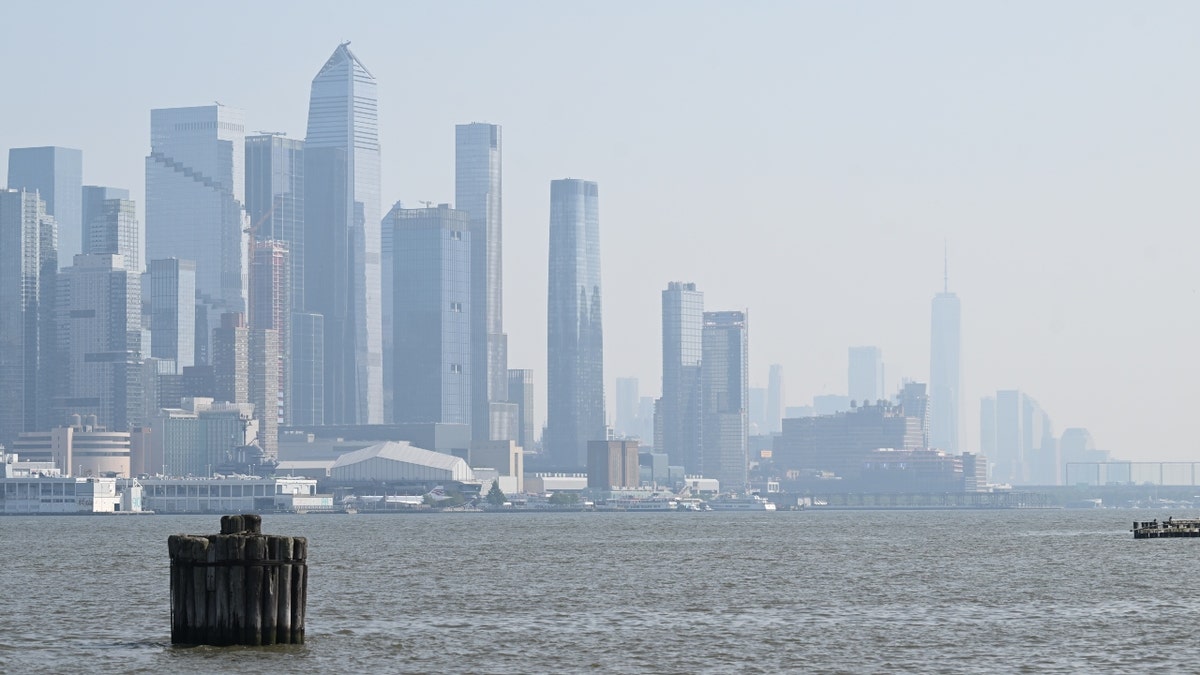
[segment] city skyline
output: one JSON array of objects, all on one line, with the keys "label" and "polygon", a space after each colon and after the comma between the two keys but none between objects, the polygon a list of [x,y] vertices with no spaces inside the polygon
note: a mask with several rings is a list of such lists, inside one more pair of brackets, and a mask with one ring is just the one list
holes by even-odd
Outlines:
[{"label": "city skyline", "polygon": [[[392,47],[376,28],[335,17],[313,43],[262,53],[262,68],[278,75],[260,96],[233,69],[173,58],[170,68],[183,71],[152,88],[126,87],[120,102],[96,97],[88,83],[72,94],[59,73],[79,67],[78,54],[56,54],[45,63],[44,106],[2,113],[2,147],[65,146],[84,150],[84,183],[127,187],[140,209],[144,203],[136,165],[145,152],[147,109],[219,99],[246,110],[249,129],[285,128],[300,137],[310,70],[342,36],[352,37],[381,80],[381,107],[457,72],[477,86],[470,95],[401,112],[382,121],[385,199],[449,196],[454,124],[481,118],[504,125],[508,144],[505,303],[511,367],[538,367],[543,362],[545,181],[557,175],[588,174],[606,185],[605,254],[610,312],[606,337],[607,391],[617,376],[638,376],[646,393],[657,390],[656,290],[671,278],[695,279],[716,306],[748,306],[756,313],[750,383],[765,385],[767,363],[783,363],[789,375],[786,404],[805,404],[815,394],[841,393],[847,345],[878,344],[888,355],[888,377],[924,380],[928,369],[928,298],[940,285],[941,240],[951,242],[956,292],[970,310],[963,315],[963,418],[959,434],[968,450],[977,446],[978,420],[972,400],[1001,387],[1034,391],[1064,426],[1090,428],[1098,446],[1132,458],[1191,458],[1169,425],[1160,430],[1121,422],[1129,417],[1183,419],[1192,398],[1170,384],[1200,370],[1183,337],[1196,332],[1192,313],[1167,310],[1189,300],[1197,284],[1184,256],[1195,211],[1177,198],[1195,178],[1183,160],[1200,150],[1200,134],[1180,120],[1196,117],[1196,95],[1165,86],[1198,59],[1180,31],[1194,22],[1195,9],[1170,4],[1153,14],[1102,2],[1083,21],[1068,7],[1048,8],[1030,23],[1027,12],[931,5],[908,13],[883,8],[898,37],[844,8],[756,9],[739,16],[712,8],[741,45],[752,28],[802,30],[807,46],[753,48],[711,74],[715,87],[733,87],[732,73],[750,78],[742,89],[764,112],[737,119],[721,103],[681,121],[664,102],[686,99],[704,79],[681,60],[655,58],[648,37],[666,26],[661,8],[635,10],[642,22],[619,31],[632,45],[628,56],[607,53],[598,41],[573,31],[541,38],[546,46],[578,41],[566,54],[596,49],[607,68],[627,69],[641,58],[651,75],[680,74],[655,88],[638,79],[621,86],[653,105],[644,124],[617,114],[609,131],[588,104],[615,90],[595,69],[580,73],[579,83],[598,86],[586,98],[540,113],[504,94],[504,86],[539,93],[542,82],[518,77],[520,60],[501,54],[493,84],[469,73],[460,58],[427,73],[403,61],[419,47]],[[764,58],[778,48],[786,63],[833,58],[831,76],[802,70],[785,76],[805,97],[790,97],[760,84],[772,71]],[[764,135],[803,101],[820,101],[803,119],[830,141],[790,128],[779,141],[780,152],[765,150]],[[853,112],[857,105],[907,88],[923,93],[884,120]],[[97,121],[72,129],[54,109],[77,110],[76,98],[113,102],[112,110],[96,110]],[[864,48],[856,56],[815,34],[849,26]],[[1033,70],[1004,60],[1015,36],[1044,67]],[[518,29],[505,15],[522,13],[495,7],[464,27],[473,36],[491,20]],[[143,44],[138,37],[90,66],[111,69]],[[994,27],[951,34],[924,28],[967,19]],[[932,39],[885,64],[904,33]],[[802,198],[793,212],[773,200],[799,185]],[[967,56],[970,76],[942,58],[947,50]],[[597,25],[614,29],[618,12],[595,11]],[[102,13],[83,9],[79,24],[106,25]],[[739,274],[720,277],[718,259],[736,259]],[[718,199],[679,200],[681,185]],[[712,31],[689,15],[678,19],[704,37]],[[1119,261],[1129,273],[1115,277],[1101,273],[1109,261]],[[134,23],[171,17],[170,9],[153,9]],[[848,92],[839,83],[861,75],[862,91]],[[1062,39],[1081,46],[1070,57],[1055,47]],[[1136,230],[1138,239],[1085,235]],[[689,145],[707,129],[705,156]],[[742,177],[725,166],[759,166]],[[675,241],[685,227],[705,235]],[[790,173],[779,160],[804,158]],[[18,35],[7,49],[21,49],[27,38]],[[1071,81],[1069,96],[1050,86]],[[1137,48],[1108,50],[1111,41]],[[242,47],[222,59],[244,58]],[[797,233],[778,234],[780,222]]]}]

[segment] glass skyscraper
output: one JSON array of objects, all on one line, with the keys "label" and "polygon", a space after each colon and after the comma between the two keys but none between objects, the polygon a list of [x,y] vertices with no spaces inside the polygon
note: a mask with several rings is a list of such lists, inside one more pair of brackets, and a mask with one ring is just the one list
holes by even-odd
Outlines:
[{"label": "glass skyscraper", "polygon": [[375,78],[344,43],[339,45],[312,81],[305,154],[304,292],[305,310],[324,315],[324,421],[328,424],[371,424],[384,422],[381,296],[380,159]]},{"label": "glass skyscraper", "polygon": [[395,330],[393,341],[395,375],[393,422],[398,423],[436,423],[471,424],[473,363],[471,310],[475,280],[471,264],[474,239],[467,213],[441,205],[437,208],[393,209],[384,221],[384,227],[392,229],[394,249],[394,308]]},{"label": "glass skyscraper", "polygon": [[598,185],[594,182],[575,179],[562,179],[551,182],[549,242],[547,424],[543,445],[549,460],[556,468],[581,469],[587,466],[587,441],[606,439],[606,421],[603,382],[603,343],[599,230]]},{"label": "glass skyscraper", "polygon": [[113,219],[113,206],[107,203],[116,200],[130,200],[129,190],[104,186],[82,186],[82,253],[121,253],[126,259],[126,267],[140,271],[145,269],[140,260],[140,229],[136,220],[136,211],[131,208],[135,205],[130,201],[130,211],[117,206],[117,212],[127,211],[117,219]]},{"label": "glass skyscraper", "polygon": [[303,265],[304,259],[304,141],[290,138],[277,134],[265,134],[245,137],[245,190],[247,215],[257,241],[273,240],[286,245],[288,258],[290,290],[289,304],[292,311],[304,311]]},{"label": "glass skyscraper", "polygon": [[183,373],[183,368],[194,366],[196,323],[196,265],[194,261],[174,258],[150,260],[148,271],[150,304],[151,356],[160,359],[168,359],[174,362],[174,373]]},{"label": "glass skyscraper", "polygon": [[748,328],[746,312],[741,311],[704,312],[702,335],[703,442],[701,473],[706,477],[718,479],[722,491],[742,491],[748,486]]},{"label": "glass skyscraper", "polygon": [[197,324],[206,327],[205,333],[197,332],[197,365],[208,365],[210,329],[220,325],[220,314],[246,311],[247,242],[244,202],[244,124],[242,111],[221,105],[151,110],[151,153],[146,159],[146,257],[151,260],[170,258],[188,259],[195,261],[198,310]]},{"label": "glass skyscraper", "polygon": [[694,283],[670,282],[662,294],[662,345],[663,381],[662,400],[659,407],[662,423],[662,448],[657,450],[668,454],[671,465],[684,466],[686,471],[699,472],[701,461],[701,379],[703,312],[703,294]]},{"label": "glass skyscraper", "polygon": [[930,396],[930,423],[929,440],[932,447],[953,454],[961,453],[960,440],[961,369],[960,337],[961,313],[959,297],[946,289],[933,298],[931,317]]},{"label": "glass skyscraper", "polygon": [[472,415],[473,435],[476,440],[516,440],[488,438],[488,430],[497,426],[492,418],[504,413],[493,404],[507,401],[507,337],[503,332],[502,309],[502,157],[501,127],[493,124],[471,123],[456,126],[456,206],[469,214],[472,232],[472,276],[473,282],[471,315],[474,365]]},{"label": "glass skyscraper", "polygon": [[22,432],[48,429],[55,375],[53,354],[56,348],[53,329],[57,274],[56,223],[45,211],[45,203],[33,192],[0,189],[0,443],[9,444]]},{"label": "glass skyscraper", "polygon": [[848,351],[848,396],[859,404],[874,404],[885,396],[883,389],[883,365],[881,351],[877,346],[862,346],[858,347],[850,347]]},{"label": "glass skyscraper", "polygon": [[83,251],[83,243],[81,203],[82,195],[82,152],[76,149],[48,146],[10,149],[8,167],[8,185],[10,189],[38,192],[45,205],[45,213],[55,219],[58,232],[58,261],[63,266],[71,265],[75,255]]}]

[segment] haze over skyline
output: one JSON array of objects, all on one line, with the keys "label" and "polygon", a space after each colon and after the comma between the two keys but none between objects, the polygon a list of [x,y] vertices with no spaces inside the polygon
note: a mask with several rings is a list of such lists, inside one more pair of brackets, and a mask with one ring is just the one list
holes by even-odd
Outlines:
[{"label": "haze over skyline", "polygon": [[378,79],[383,213],[396,201],[454,201],[454,124],[488,121],[504,127],[504,320],[510,367],[535,369],[539,422],[545,419],[547,264],[550,180],[567,177],[597,181],[602,192],[600,238],[605,314],[605,390],[612,412],[616,377],[638,376],[643,394],[660,392],[660,293],[670,280],[695,282],[711,310],[749,310],[750,386],[766,386],[768,364],[784,364],[788,406],[808,403],[813,394],[844,393],[848,345],[880,346],[890,395],[903,377],[929,381],[930,300],[942,289],[943,241],[949,244],[949,288],[962,300],[963,450],[979,449],[979,397],[1016,387],[1037,398],[1061,430],[1087,426],[1101,447],[1124,459],[1200,459],[1187,433],[1199,375],[1197,298],[1195,185],[1200,178],[1199,5],[1100,3],[723,4],[662,2],[567,6],[532,3],[409,3],[331,12],[321,3],[215,3],[203,9],[145,3],[9,7],[0,56],[21,75],[0,111],[0,148],[59,145],[83,150],[84,184],[129,188],[145,224],[144,161],[150,147],[150,109],[223,103],[243,109],[248,129],[304,135],[311,79],[337,43],[346,39]]}]

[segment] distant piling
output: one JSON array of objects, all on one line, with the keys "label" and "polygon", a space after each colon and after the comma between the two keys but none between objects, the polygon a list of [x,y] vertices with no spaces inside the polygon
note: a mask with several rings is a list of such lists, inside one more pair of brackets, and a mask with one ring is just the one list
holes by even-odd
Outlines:
[{"label": "distant piling", "polygon": [[170,561],[171,632],[173,644],[200,645],[263,645],[303,643],[307,588],[307,538],[261,534],[261,516],[254,514],[225,516],[221,517],[221,533],[214,535],[171,535],[168,540]]}]

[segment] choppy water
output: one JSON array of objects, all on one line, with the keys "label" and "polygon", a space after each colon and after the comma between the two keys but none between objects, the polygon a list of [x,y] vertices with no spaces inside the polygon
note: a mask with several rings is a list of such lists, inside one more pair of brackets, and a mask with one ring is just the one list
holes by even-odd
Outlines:
[{"label": "choppy water", "polygon": [[172,533],[209,533],[219,530],[216,516],[0,518],[0,672],[567,672],[774,672],[794,670],[858,672],[929,672],[1198,670],[1200,663],[1194,628],[1200,615],[1200,596],[1189,587],[1200,556],[1200,539],[1133,540],[1128,531],[1133,520],[1168,515],[1121,511],[983,512],[616,513],[267,516],[263,531],[310,537],[310,570],[307,645],[275,648],[176,648],[169,645],[167,536]]}]

